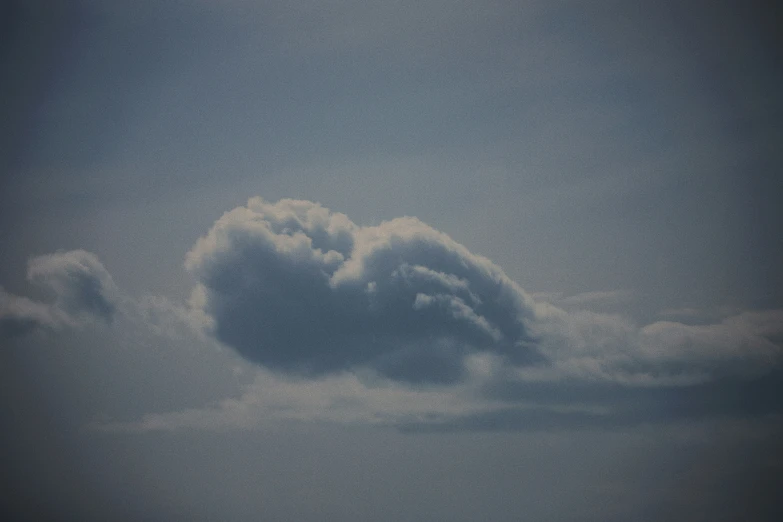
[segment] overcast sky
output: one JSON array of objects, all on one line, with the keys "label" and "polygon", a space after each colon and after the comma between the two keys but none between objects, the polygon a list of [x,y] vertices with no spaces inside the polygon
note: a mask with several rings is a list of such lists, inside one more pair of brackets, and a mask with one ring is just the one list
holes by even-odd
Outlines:
[{"label": "overcast sky", "polygon": [[0,8],[0,501],[7,520],[384,521],[568,521],[781,520],[783,476],[783,60],[780,13],[761,2],[423,0],[419,2],[271,0],[11,0]]}]

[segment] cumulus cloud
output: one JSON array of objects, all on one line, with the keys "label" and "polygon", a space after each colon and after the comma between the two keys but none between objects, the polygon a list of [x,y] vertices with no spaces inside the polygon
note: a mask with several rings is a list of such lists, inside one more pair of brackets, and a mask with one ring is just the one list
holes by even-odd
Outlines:
[{"label": "cumulus cloud", "polygon": [[27,276],[29,280],[49,290],[54,295],[55,301],[54,305],[72,317],[79,318],[98,318],[110,323],[117,310],[117,290],[112,278],[95,255],[83,250],[72,250],[32,258],[29,263]]},{"label": "cumulus cloud", "polygon": [[[221,400],[201,408],[191,408],[183,411],[149,414],[134,422],[103,422],[93,424],[94,429],[112,431],[166,431],[188,428],[213,430],[234,429],[252,429],[280,421],[318,421],[347,424],[398,426],[416,423],[444,422],[450,419],[476,414],[494,405],[493,401],[478,396],[467,386],[424,388],[411,387],[403,383],[386,379],[366,379],[356,373],[344,372],[316,378],[291,376],[259,369],[254,379],[238,397]],[[494,401],[495,406],[500,407],[502,401]]]},{"label": "cumulus cloud", "polygon": [[[501,380],[561,381],[565,379],[621,383],[628,386],[690,386],[726,376],[758,375],[777,364],[781,351],[783,311],[749,312],[709,325],[687,325],[666,320],[641,327],[623,316],[583,310],[567,310],[532,298],[491,261],[474,253],[416,218],[404,217],[364,228],[314,202],[285,199],[273,204],[254,197],[246,205],[225,213],[187,255],[186,267],[197,279],[195,306],[214,336],[254,362],[272,370],[313,377],[366,368],[384,377],[404,382],[454,384],[471,377],[466,362],[484,353],[495,361],[488,371]],[[563,300],[572,305],[628,299],[628,291],[586,293]]]},{"label": "cumulus cloud", "polygon": [[[668,321],[660,321],[641,328],[640,352],[644,358],[658,363],[681,362],[686,361],[692,364],[715,365],[741,371],[753,371],[754,367],[761,369],[767,368],[774,364],[781,353],[780,345],[783,338],[783,310],[747,312],[726,318],[717,324],[691,325]],[[744,363],[740,368],[735,367],[738,362]]]},{"label": "cumulus cloud", "polygon": [[536,324],[539,347],[549,357],[550,365],[542,369],[524,369],[519,372],[525,374],[525,378],[571,378],[592,381],[609,381],[620,382],[630,386],[680,386],[696,384],[728,376],[737,377],[755,377],[771,370],[778,364],[783,353],[783,310],[745,312],[712,324],[692,325],[669,321],[659,321],[642,327],[624,316],[586,311],[568,312],[551,306],[546,313],[540,315]]},{"label": "cumulus cloud", "polygon": [[249,359],[270,368],[305,375],[320,375],[360,366],[371,368],[383,375],[410,382],[455,382],[464,376],[464,357],[479,352],[493,352],[518,365],[542,360],[525,323],[534,316],[534,302],[494,264],[417,219],[405,216],[372,227],[359,227],[342,214],[332,212],[316,203],[286,199],[273,204],[254,197],[244,206],[225,213],[187,255],[186,268],[197,277],[204,298],[203,311],[214,320],[214,335]]},{"label": "cumulus cloud", "polygon": [[529,431],[620,427],[714,418],[758,416],[770,418],[783,415],[783,407],[779,399],[783,384],[779,370],[753,380],[723,380],[667,386],[633,386],[623,382],[591,381],[559,377],[555,380],[520,379],[508,374],[503,377],[483,370],[492,366],[494,355],[471,356],[466,365],[470,367],[468,379],[452,385],[420,387],[359,372],[343,372],[317,377],[291,376],[259,368],[254,379],[240,395],[179,411],[150,413],[133,422],[102,419],[91,426],[97,430],[141,432],[189,429],[210,430],[258,429],[289,421],[371,425],[391,427],[404,431],[433,431],[498,430]]},{"label": "cumulus cloud", "polygon": [[239,397],[213,402],[202,408],[150,415],[130,425],[103,424],[99,428],[136,429],[256,427],[268,418],[383,424],[409,429],[543,429],[573,426],[605,426],[751,411],[761,414],[781,414],[778,397],[783,347],[783,310],[737,312],[714,323],[691,325],[669,320],[640,326],[628,317],[582,309],[585,305],[627,298],[628,292],[598,292],[557,300],[528,295],[497,266],[417,219],[407,216],[364,228],[314,202],[285,199],[273,204],[254,197],[248,204],[225,213],[186,255],[186,268],[198,281],[187,304],[152,295],[134,299],[122,295],[96,255],[80,250],[60,252],[30,259],[27,278],[50,295],[44,303],[0,291],[0,334],[7,337],[37,330],[111,322],[119,312],[137,328],[168,338],[206,346],[227,345],[254,364],[259,376]]},{"label": "cumulus cloud", "polygon": [[95,321],[110,323],[116,314],[118,299],[118,291],[110,275],[95,255],[83,250],[63,251],[32,258],[28,263],[27,279],[47,293],[51,302],[40,302],[31,300],[25,297],[12,295],[0,289],[0,333],[5,336],[13,336],[23,334],[39,328],[57,328],[63,326],[76,326]]}]

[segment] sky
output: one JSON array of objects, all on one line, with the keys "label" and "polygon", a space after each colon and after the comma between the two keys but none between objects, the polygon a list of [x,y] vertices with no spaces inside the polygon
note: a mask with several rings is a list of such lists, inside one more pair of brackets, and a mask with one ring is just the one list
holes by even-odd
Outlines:
[{"label": "sky", "polygon": [[10,1],[0,9],[0,509],[9,521],[400,521],[771,521],[783,518],[783,237],[783,50],[778,33],[782,11],[759,2],[425,0],[421,1],[117,0]]}]

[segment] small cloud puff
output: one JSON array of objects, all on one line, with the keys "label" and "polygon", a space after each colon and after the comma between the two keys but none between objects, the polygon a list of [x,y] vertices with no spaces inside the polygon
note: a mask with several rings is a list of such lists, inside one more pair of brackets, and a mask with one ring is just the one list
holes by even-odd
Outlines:
[{"label": "small cloud puff", "polygon": [[51,303],[36,302],[24,297],[12,295],[0,289],[0,335],[7,337],[19,335],[41,328],[53,329],[63,326],[75,326],[96,320],[111,323],[117,311],[118,291],[110,275],[95,255],[83,250],[58,252],[33,258],[28,263],[27,279],[47,292],[52,299]]},{"label": "small cloud puff", "polygon": [[53,328],[59,325],[64,318],[49,306],[44,304],[33,301],[27,298],[13,295],[0,288],[0,338],[14,337],[25,334],[41,327]]},{"label": "small cloud puff", "polygon": [[151,295],[138,300],[122,295],[97,257],[81,249],[31,258],[26,277],[49,294],[50,300],[40,302],[0,291],[0,339],[37,331],[114,322],[120,314],[133,325],[170,338],[190,338],[196,343],[220,341],[259,366],[259,378],[242,396],[198,409],[149,416],[122,429],[172,429],[180,427],[255,426],[270,417],[384,424],[410,429],[543,429],[574,426],[612,426],[714,415],[779,414],[783,345],[783,310],[734,312],[717,322],[694,324],[663,320],[642,327],[626,317],[587,310],[582,307],[628,298],[628,292],[596,292],[569,297],[535,296],[564,306],[535,301],[497,266],[415,218],[405,217],[364,228],[316,203],[286,199],[273,204],[257,198],[223,215],[187,255],[186,267],[198,280],[187,305]]}]

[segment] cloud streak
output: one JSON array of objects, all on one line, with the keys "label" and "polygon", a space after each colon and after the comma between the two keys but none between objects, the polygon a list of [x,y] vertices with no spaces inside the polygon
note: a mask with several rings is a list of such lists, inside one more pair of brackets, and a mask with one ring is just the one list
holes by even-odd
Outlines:
[{"label": "cloud streak", "polygon": [[[465,361],[482,353],[493,361],[492,370],[500,379],[547,380],[575,379],[594,382],[615,382],[630,386],[688,386],[727,376],[758,376],[778,364],[783,332],[783,311],[745,312],[714,324],[692,325],[663,320],[643,327],[620,315],[565,309],[535,300],[488,259],[472,253],[445,234],[410,216],[364,228],[314,202],[285,199],[273,204],[254,197],[246,205],[225,213],[187,255],[186,268],[197,278],[198,312],[211,321],[211,334],[250,360],[270,369],[294,375],[316,377],[347,371],[369,370],[392,380],[418,384],[453,384],[471,378]],[[629,291],[584,294],[563,300],[572,305],[627,298]]]}]

